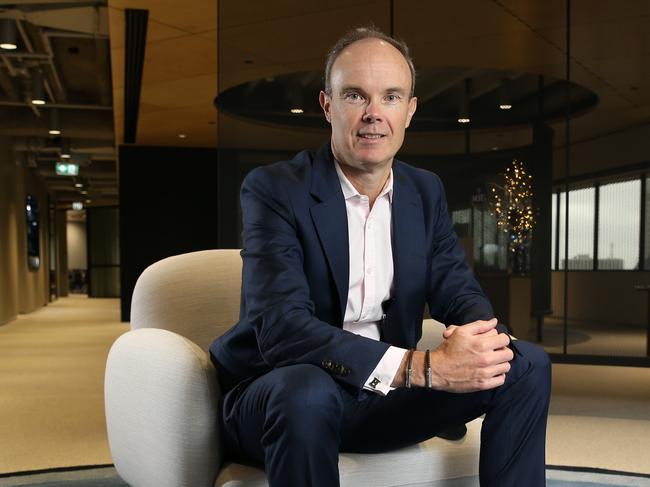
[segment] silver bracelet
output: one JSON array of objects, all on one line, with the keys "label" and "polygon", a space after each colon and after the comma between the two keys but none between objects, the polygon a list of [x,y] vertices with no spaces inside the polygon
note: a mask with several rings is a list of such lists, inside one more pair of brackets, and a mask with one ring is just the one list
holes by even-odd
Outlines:
[{"label": "silver bracelet", "polygon": [[412,376],[413,372],[412,365],[413,354],[414,350],[408,350],[407,352],[408,356],[407,369],[406,368],[405,387],[407,388],[411,388],[412,384]]},{"label": "silver bracelet", "polygon": [[426,361],[425,380],[425,384],[427,388],[431,388],[433,387],[432,382],[432,372],[430,360],[430,351],[428,348],[426,351]]}]

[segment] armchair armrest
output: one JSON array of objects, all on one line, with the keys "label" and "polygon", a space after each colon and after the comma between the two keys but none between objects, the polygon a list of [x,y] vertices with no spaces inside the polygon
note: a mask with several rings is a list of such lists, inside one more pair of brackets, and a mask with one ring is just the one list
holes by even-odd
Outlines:
[{"label": "armchair armrest", "polygon": [[428,349],[433,350],[437,348],[437,347],[443,339],[442,334],[445,329],[445,325],[433,319],[424,319],[422,327],[422,337],[418,344],[418,349],[423,350]]},{"label": "armchair armrest", "polygon": [[163,329],[143,328],[125,333],[112,345],[107,362],[105,377],[105,404],[109,442],[114,464],[121,477],[133,487],[155,486],[159,487],[212,486],[221,463],[221,453],[218,438],[218,405],[219,393],[215,370],[206,353],[191,341],[175,333]]}]

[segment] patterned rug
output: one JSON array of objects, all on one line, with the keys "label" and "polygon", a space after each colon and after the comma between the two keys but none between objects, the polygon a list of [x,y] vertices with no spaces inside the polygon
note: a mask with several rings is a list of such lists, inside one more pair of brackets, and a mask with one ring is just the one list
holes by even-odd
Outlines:
[{"label": "patterned rug", "polygon": [[[128,484],[121,480],[112,466],[93,467],[44,472],[22,473],[10,476],[4,475],[0,476],[0,487],[128,487]],[[637,487],[650,487],[650,475],[633,474],[621,472],[603,471],[592,469],[574,469],[562,467],[548,467],[547,472],[547,487],[605,487],[614,486]],[[438,482],[431,487],[478,487],[478,478],[470,477],[456,479]]]}]

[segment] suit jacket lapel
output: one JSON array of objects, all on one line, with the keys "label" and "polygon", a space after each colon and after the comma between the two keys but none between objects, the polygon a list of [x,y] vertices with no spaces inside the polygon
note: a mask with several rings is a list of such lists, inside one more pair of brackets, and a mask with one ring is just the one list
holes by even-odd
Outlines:
[{"label": "suit jacket lapel", "polygon": [[339,180],[334,165],[329,142],[316,153],[313,161],[311,193],[317,202],[310,210],[311,216],[324,252],[335,283],[339,300],[340,317],[342,322],[347,302],[349,282],[349,252],[347,214],[344,197],[341,189]]},{"label": "suit jacket lapel", "polygon": [[427,272],[424,268],[426,261],[424,213],[421,199],[409,178],[400,171],[400,163],[396,160],[393,166],[393,188],[392,211],[393,237],[394,285],[394,296],[384,330],[384,338],[387,342],[400,346],[413,346],[413,324],[404,322],[404,317],[414,314],[408,310],[418,302],[413,293],[421,293],[423,284],[420,278]]}]

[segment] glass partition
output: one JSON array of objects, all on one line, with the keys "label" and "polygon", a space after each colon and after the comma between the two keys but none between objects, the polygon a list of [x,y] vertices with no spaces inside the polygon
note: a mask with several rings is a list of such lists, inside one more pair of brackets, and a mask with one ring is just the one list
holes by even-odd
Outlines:
[{"label": "glass partition", "polygon": [[[565,3],[532,9],[528,3],[475,2],[468,0],[374,2],[371,10],[365,2],[306,0],[300,3],[220,0],[218,22],[218,129],[221,231],[223,246],[240,246],[238,188],[248,171],[260,165],[287,159],[303,149],[315,150],[329,140],[330,128],[318,103],[326,54],[337,38],[350,28],[371,24],[406,41],[415,60],[418,107],[398,156],[404,162],[438,173],[444,183],[455,229],[485,293],[497,304],[499,317],[526,339],[537,341],[564,360],[645,364],[650,292],[650,197],[646,173],[650,172],[650,74],[650,51],[645,49],[650,23],[646,2],[632,2],[623,9],[615,3],[572,2],[571,25],[567,25]],[[518,159],[531,177],[530,203],[533,226],[522,234],[517,223],[499,221],[490,190],[476,200],[476,187],[493,188],[504,198],[506,194],[505,172]],[[512,290],[518,286],[531,286],[530,301],[522,302]],[[571,30],[571,45],[566,45],[567,29]]]}]

